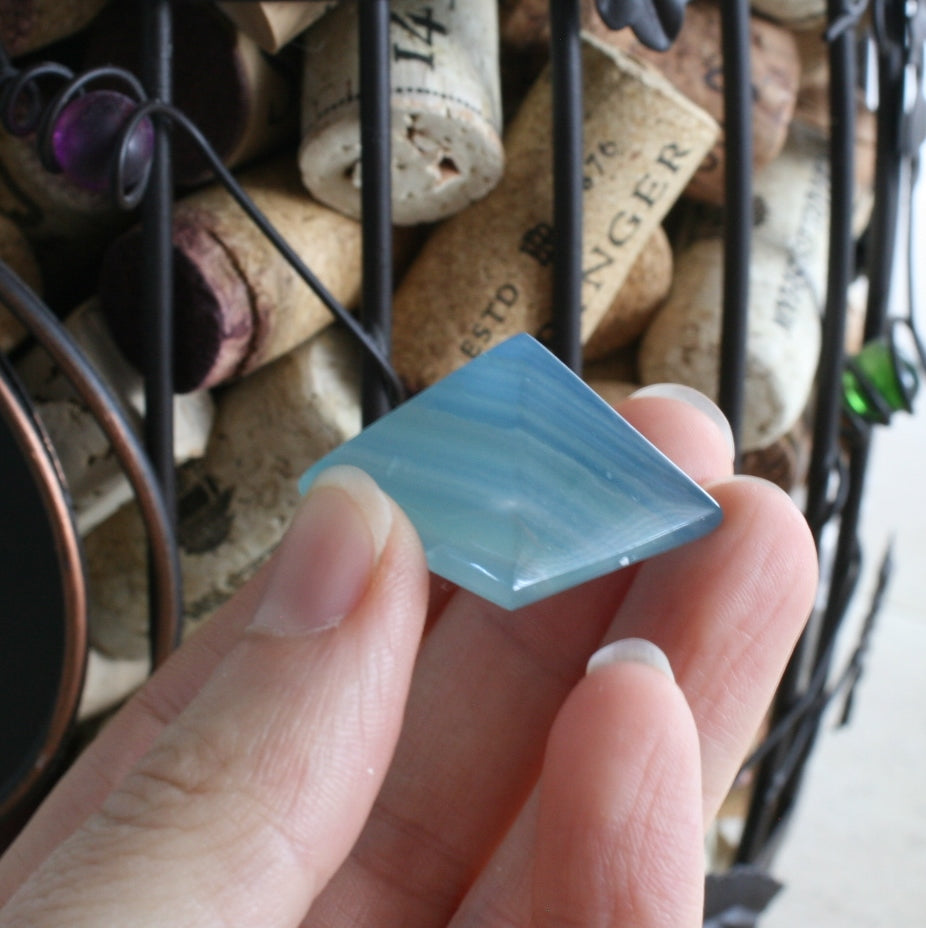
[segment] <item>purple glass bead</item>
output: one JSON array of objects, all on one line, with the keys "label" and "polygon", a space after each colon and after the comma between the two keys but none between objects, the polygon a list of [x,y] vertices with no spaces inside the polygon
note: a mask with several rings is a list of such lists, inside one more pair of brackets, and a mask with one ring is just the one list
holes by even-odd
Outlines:
[{"label": "purple glass bead", "polygon": [[[76,98],[65,106],[55,125],[52,138],[54,154],[65,177],[80,187],[93,192],[101,192],[108,189],[115,170],[115,160],[120,132],[139,105],[126,95],[115,91],[99,90],[89,92]],[[154,133],[150,120],[144,119],[136,128],[129,141],[124,175],[125,185],[129,189],[141,181],[152,157]]]}]

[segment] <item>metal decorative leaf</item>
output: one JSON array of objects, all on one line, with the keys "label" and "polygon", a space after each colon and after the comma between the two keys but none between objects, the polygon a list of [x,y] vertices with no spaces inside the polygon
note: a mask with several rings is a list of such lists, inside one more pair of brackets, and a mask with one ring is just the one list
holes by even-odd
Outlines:
[{"label": "metal decorative leaf", "polygon": [[629,26],[640,41],[649,48],[658,51],[663,51],[670,47],[682,25],[686,0],[595,0],[598,12],[604,22],[610,29],[616,30]]}]

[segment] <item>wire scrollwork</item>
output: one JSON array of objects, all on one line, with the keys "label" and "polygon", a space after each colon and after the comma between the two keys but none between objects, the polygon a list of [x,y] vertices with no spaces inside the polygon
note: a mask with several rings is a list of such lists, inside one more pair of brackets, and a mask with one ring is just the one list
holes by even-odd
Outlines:
[{"label": "wire scrollwork", "polygon": [[[129,212],[139,206],[145,195],[150,173],[150,153],[139,154],[138,138],[144,126],[157,118],[165,120],[171,129],[183,131],[209,164],[215,180],[220,183],[298,275],[360,344],[383,378],[393,406],[405,399],[405,389],[387,354],[356,318],[336,299],[275,228],[240,185],[200,129],[173,104],[148,97],[138,79],[131,72],[115,67],[101,67],[76,75],[69,69],[57,63],[40,63],[18,71],[0,48],[0,124],[11,134],[21,138],[33,136],[40,163],[50,173],[62,174],[63,168],[55,151],[54,134],[62,115],[70,104],[85,94],[94,93],[93,85],[102,83],[111,90],[114,83],[126,92],[132,107],[109,142],[109,196],[118,208]],[[41,85],[52,81],[64,82],[47,100]]]}]

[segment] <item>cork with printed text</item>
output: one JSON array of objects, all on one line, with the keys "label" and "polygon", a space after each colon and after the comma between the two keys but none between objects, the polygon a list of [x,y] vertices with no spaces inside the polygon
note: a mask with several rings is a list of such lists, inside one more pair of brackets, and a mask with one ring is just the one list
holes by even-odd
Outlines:
[{"label": "cork with printed text", "polygon": [[[630,28],[612,29],[601,19],[594,0],[580,0],[581,26],[605,43],[654,65],[683,93],[723,124],[724,97],[723,74],[722,11],[717,0],[692,0],[686,5],[683,25],[669,48],[657,51],[646,46]],[[752,160],[756,169],[772,160],[782,149],[795,107],[800,77],[800,63],[797,41],[793,32],[758,15],[750,15],[748,26],[750,41],[749,60],[752,107]],[[509,0],[502,4],[502,36],[511,47],[535,49],[549,45],[550,37],[547,0]],[[725,137],[722,131],[685,192],[685,196],[719,204],[723,204],[726,150]]]},{"label": "cork with printed text", "polygon": [[[755,218],[751,247],[748,303],[749,319],[746,349],[745,397],[741,443],[744,451],[766,448],[790,430],[806,408],[813,386],[821,342],[821,316],[825,305],[829,214],[829,164],[824,140],[794,124],[783,153],[756,175],[754,186]],[[723,283],[723,242],[710,230],[676,253],[672,291],[643,336],[638,355],[640,378],[645,384],[667,381],[684,383],[710,395],[716,395],[721,359],[721,314]]]},{"label": "cork with printed text", "polygon": [[[392,221],[401,226],[435,221],[454,215],[497,185],[503,170],[502,121],[498,43],[497,8],[495,0],[434,0],[425,6],[416,0],[393,0],[389,7]],[[360,137],[359,42],[358,4],[341,4],[305,34],[302,100],[302,137],[298,158],[304,184],[316,198],[351,217],[360,217],[362,178]]]},{"label": "cork with printed text", "polygon": [[[436,228],[396,291],[393,360],[398,372],[412,391],[426,387],[514,333],[526,331],[542,337],[552,318],[552,158],[550,73],[546,70],[535,83],[505,134],[507,167],[502,181],[490,195]],[[675,90],[659,73],[583,34],[584,148],[582,332],[586,340],[607,310],[639,254],[712,145],[719,128],[713,119]]]}]

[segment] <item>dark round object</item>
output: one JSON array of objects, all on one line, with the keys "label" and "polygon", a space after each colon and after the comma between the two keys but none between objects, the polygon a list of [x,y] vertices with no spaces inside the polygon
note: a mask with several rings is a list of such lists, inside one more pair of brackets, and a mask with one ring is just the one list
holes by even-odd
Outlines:
[{"label": "dark round object", "polygon": [[59,478],[60,468],[24,394],[4,360],[0,360],[0,597],[0,831],[0,850],[16,833],[57,772],[82,688],[87,646],[85,583],[80,545],[67,496]]},{"label": "dark round object", "polygon": [[[54,126],[52,138],[55,157],[65,177],[77,185],[92,192],[103,192],[109,189],[114,172],[123,129],[139,104],[121,92],[108,90],[94,90],[77,97],[66,105]],[[153,157],[154,131],[150,120],[144,118],[125,142],[127,147],[124,179],[127,187],[134,187],[144,178]]]}]

